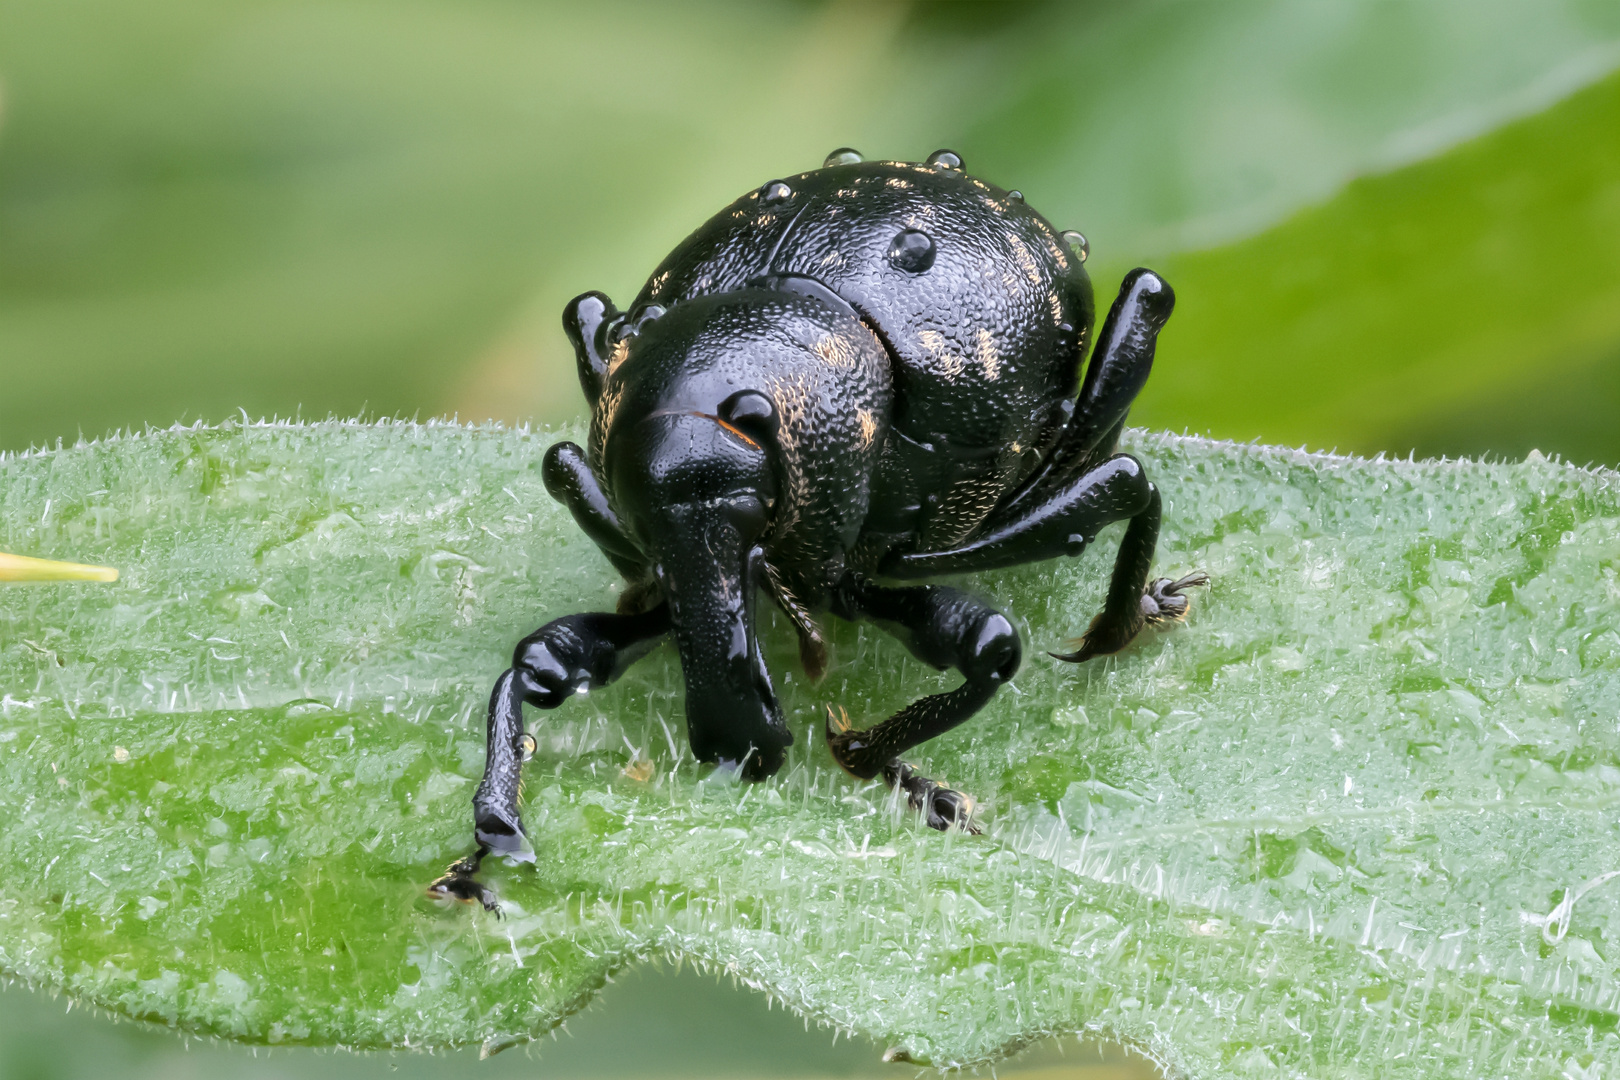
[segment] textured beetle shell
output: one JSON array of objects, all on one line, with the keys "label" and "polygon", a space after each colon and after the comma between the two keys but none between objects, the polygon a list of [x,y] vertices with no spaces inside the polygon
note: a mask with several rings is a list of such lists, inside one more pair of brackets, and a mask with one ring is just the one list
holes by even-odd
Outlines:
[{"label": "textured beetle shell", "polygon": [[[819,596],[841,572],[843,553],[854,544],[869,510],[869,479],[877,469],[878,434],[887,425],[892,406],[889,360],[877,339],[853,314],[793,292],[744,288],[682,303],[644,328],[608,371],[592,426],[590,453],[611,479],[609,444],[656,410],[714,414],[725,399],[741,389],[760,390],[773,400],[779,425],[775,440],[780,484],[766,551],[772,565],[783,574],[782,583],[799,596]],[[614,505],[623,520],[634,521],[634,507]],[[818,477],[848,477],[849,483],[817,483]]]},{"label": "textured beetle shell", "polygon": [[[894,359],[895,429],[909,443],[943,454],[949,462],[905,462],[903,469],[942,482],[923,490],[952,492],[953,505],[936,507],[920,524],[924,549],[950,544],[975,528],[1000,497],[1030,470],[1062,421],[1064,400],[1072,397],[1094,314],[1090,279],[1052,227],[1018,198],[958,170],[895,162],[869,162],[825,168],[784,179],[788,195],[770,199],[771,184],[743,196],[695,231],[653,273],[631,311],[654,303],[670,309],[697,296],[735,290],[766,274],[794,274],[816,279],[850,303],[880,338]],[[933,263],[918,274],[890,264],[890,245],[905,228],[924,232],[934,243]]]}]

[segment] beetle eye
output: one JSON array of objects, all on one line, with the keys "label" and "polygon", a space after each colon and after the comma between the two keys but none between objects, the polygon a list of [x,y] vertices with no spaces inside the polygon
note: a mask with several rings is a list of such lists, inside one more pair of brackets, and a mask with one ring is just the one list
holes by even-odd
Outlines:
[{"label": "beetle eye", "polygon": [[932,267],[935,257],[935,245],[927,234],[915,229],[906,229],[895,236],[889,248],[888,259],[891,265],[900,270],[914,274],[922,273]]},{"label": "beetle eye", "polygon": [[721,419],[747,434],[766,441],[774,438],[777,425],[777,416],[771,399],[757,390],[747,389],[733,394],[719,405],[718,414]]}]

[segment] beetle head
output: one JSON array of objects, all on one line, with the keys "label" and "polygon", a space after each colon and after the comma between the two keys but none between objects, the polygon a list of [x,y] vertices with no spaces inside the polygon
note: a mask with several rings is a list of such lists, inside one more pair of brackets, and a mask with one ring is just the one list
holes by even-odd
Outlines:
[{"label": "beetle head", "polygon": [[688,727],[692,750],[699,760],[732,763],[749,779],[775,773],[791,740],[756,642],[754,604],[763,571],[763,549],[777,495],[772,448],[776,412],[766,395],[747,389],[726,398],[713,413],[694,409],[656,410],[634,425],[613,457],[611,481],[626,522],[651,560],[668,601],[686,686]]}]

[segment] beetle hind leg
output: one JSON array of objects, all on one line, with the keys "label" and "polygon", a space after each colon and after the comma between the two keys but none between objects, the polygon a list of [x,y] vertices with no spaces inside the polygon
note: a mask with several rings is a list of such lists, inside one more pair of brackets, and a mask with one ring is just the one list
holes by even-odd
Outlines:
[{"label": "beetle hind leg", "polygon": [[1150,270],[1140,267],[1127,274],[1106,319],[1074,404],[1074,411],[1044,460],[1000,508],[999,515],[1006,518],[1060,495],[1080,477],[1106,461],[1114,452],[1130,408],[1148,378],[1155,357],[1157,338],[1174,308],[1174,292],[1166,282]]}]

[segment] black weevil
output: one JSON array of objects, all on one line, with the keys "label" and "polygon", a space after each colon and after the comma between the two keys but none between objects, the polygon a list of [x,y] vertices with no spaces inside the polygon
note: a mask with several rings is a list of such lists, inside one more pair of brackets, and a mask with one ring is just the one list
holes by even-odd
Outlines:
[{"label": "black weevil", "polygon": [[1127,519],[1103,610],[1063,660],[1077,662],[1122,649],[1144,625],[1184,616],[1187,590],[1205,576],[1147,580],[1162,515],[1160,497],[1137,458],[1115,452],[1128,409],[1148,377],[1158,334],[1174,306],[1171,287],[1146,268],[1126,275],[1081,382],[1095,312],[1083,236],[1057,232],[1020,197],[966,175],[958,156],[942,149],[924,163],[870,162],[841,149],[820,169],[762,185],[713,217],[665,259],[627,312],[593,291],[569,303],[563,319],[592,415],[587,448],[559,442],[544,456],[544,483],[629,583],[616,612],[567,615],[525,637],[490,697],[486,772],[474,798],[476,850],[430,887],[431,894],[496,907],[492,893],[471,879],[485,853],[532,859],[517,806],[525,747],[522,704],[552,710],[575,694],[609,683],[665,635],[674,635],[685,681],[691,752],[755,780],[777,772],[792,741],[755,640],[755,597],[763,590],[797,627],[803,666],[816,679],[826,662],[819,616],[872,620],[894,633],[924,662],[963,674],[960,688],[920,699],[873,727],[856,730],[830,720],[825,737],[836,762],[859,778],[885,777],[937,828],[973,827],[967,798],[916,773],[899,755],[971,718],[1020,667],[1021,643],[1012,622],[988,603],[951,586],[887,584],[1081,554],[1106,524]]}]

